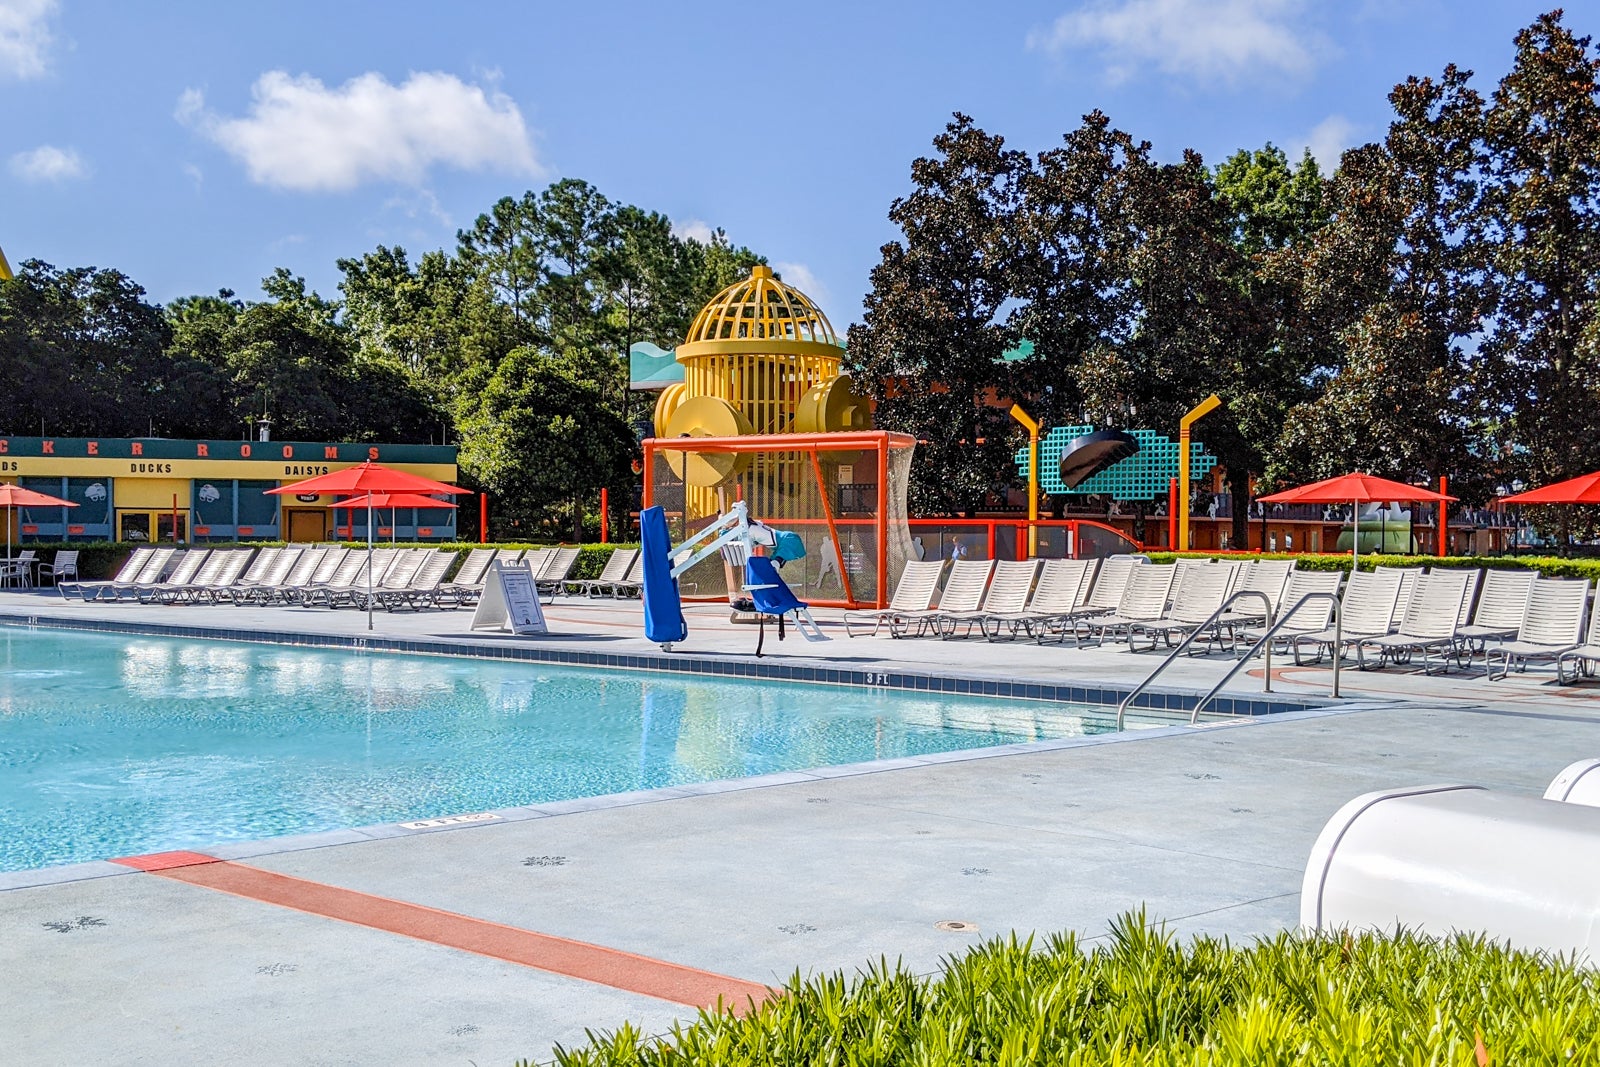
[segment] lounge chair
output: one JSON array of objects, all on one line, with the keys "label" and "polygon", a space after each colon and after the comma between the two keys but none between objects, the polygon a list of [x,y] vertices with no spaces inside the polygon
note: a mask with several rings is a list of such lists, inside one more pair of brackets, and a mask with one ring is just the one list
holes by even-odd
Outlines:
[{"label": "lounge chair", "polygon": [[131,583],[145,567],[156,549],[148,547],[142,547],[134,550],[111,580],[58,583],[56,588],[62,597],[76,596],[86,601],[97,599],[102,591],[110,589],[113,585]]},{"label": "lounge chair", "polygon": [[51,585],[59,585],[62,578],[70,575],[73,579],[78,576],[78,565],[79,550],[59,550],[50,563],[41,564],[39,568],[40,579],[51,578]]},{"label": "lounge chair", "polygon": [[563,592],[572,570],[576,564],[580,551],[578,547],[558,547],[545,557],[542,569],[535,575],[535,584],[538,595],[550,598],[546,603],[552,603],[557,596]]},{"label": "lounge chair", "polygon": [[286,549],[279,547],[264,547],[258,551],[249,564],[248,568],[225,586],[210,591],[210,599],[214,602],[219,602],[223,598],[229,596],[232,589],[243,587],[253,587],[261,584],[273,571],[277,561]]},{"label": "lounge chair", "polygon": [[[1296,569],[1291,571],[1272,617],[1274,625],[1306,597],[1316,593],[1338,594],[1345,575],[1340,571],[1303,571]],[[1285,622],[1284,628],[1273,638],[1278,647],[1289,648],[1296,638],[1318,634],[1329,628],[1333,618],[1334,602],[1321,597],[1308,603]],[[1258,624],[1234,631],[1235,648],[1240,643],[1254,644],[1268,632],[1269,626],[1264,620]]]},{"label": "lounge chair", "polygon": [[1024,631],[1033,636],[1036,627],[1043,630],[1053,621],[1068,617],[1084,602],[1097,560],[1049,559],[1044,561],[1031,597],[1023,611],[1012,613],[991,611],[986,613],[983,623],[984,635],[991,641],[999,639],[1004,630],[1012,637]]},{"label": "lounge chair", "polygon": [[1075,643],[1080,644],[1092,636],[1097,646],[1103,646],[1107,638],[1123,634],[1133,627],[1161,620],[1165,614],[1171,587],[1178,574],[1177,568],[1170,566],[1139,566],[1132,571],[1115,610],[1108,614],[1090,617],[1075,625],[1074,631]]},{"label": "lounge chair", "polygon": [[1416,652],[1422,651],[1424,672],[1433,673],[1431,657],[1436,650],[1441,654],[1441,670],[1447,670],[1451,657],[1460,658],[1457,635],[1462,603],[1476,583],[1477,573],[1472,571],[1437,568],[1417,579],[1407,610],[1396,633],[1362,638],[1354,642],[1360,669],[1366,669],[1365,653],[1370,649],[1379,652],[1379,667],[1388,662],[1407,665]]},{"label": "lounge chair", "polygon": [[218,602],[254,567],[253,560],[259,553],[249,547],[222,552],[223,562],[214,579],[203,584],[197,579],[188,589],[185,599],[196,604],[203,598],[213,604]]},{"label": "lounge chair", "polygon": [[159,583],[137,591],[137,599],[143,604],[165,599],[164,592],[174,588],[184,588],[195,580],[212,553],[210,549],[198,549],[184,552],[168,576]]},{"label": "lounge chair", "polygon": [[[1344,648],[1364,639],[1389,634],[1403,576],[1398,569],[1387,568],[1370,572],[1356,571],[1349,574],[1340,603],[1340,632],[1336,635],[1332,628],[1309,634],[1296,634],[1289,643],[1296,665],[1302,665],[1301,648],[1311,644],[1316,650],[1315,662],[1320,662],[1325,651],[1335,655],[1343,655]],[[1343,646],[1335,649],[1336,640]]]},{"label": "lounge chair", "polygon": [[499,550],[492,548],[477,548],[470,551],[450,581],[442,584],[440,588],[440,603],[447,601],[453,606],[458,606],[481,597],[486,575]]},{"label": "lounge chair", "polygon": [[131,582],[121,583],[114,582],[97,596],[96,600],[105,600],[109,592],[111,600],[120,602],[125,599],[135,601],[141,598],[145,591],[159,584],[176,558],[181,563],[180,552],[174,548],[155,548],[144,567]]},{"label": "lounge chair", "polygon": [[[375,576],[370,596],[372,606],[376,607],[392,594],[403,594],[409,590],[411,583],[426,561],[426,550],[410,549],[400,549],[392,560],[381,578]],[[362,582],[353,587],[348,593],[348,603],[361,610],[365,610],[369,605],[369,593],[366,584]]]},{"label": "lounge chair", "polygon": [[455,562],[454,554],[446,551],[418,552],[424,559],[403,588],[396,589],[388,581],[383,588],[375,591],[374,598],[378,605],[392,612],[404,606],[417,610],[437,604],[446,574]]},{"label": "lounge chair", "polygon": [[579,580],[569,583],[570,588],[590,598],[601,595],[602,590],[610,590],[613,597],[616,584],[625,580],[636,562],[639,553],[638,549],[617,549],[612,551],[601,572],[596,578]]},{"label": "lounge chair", "polygon": [[1477,603],[1469,624],[1458,627],[1457,636],[1474,651],[1482,651],[1488,641],[1512,638],[1517,634],[1526,616],[1530,589],[1538,573],[1531,570],[1490,569],[1484,578]]},{"label": "lounge chair", "polygon": [[184,580],[178,581],[178,571],[157,589],[152,599],[167,604],[174,604],[192,599],[196,588],[214,582],[232,553],[224,548],[209,551],[197,569]]},{"label": "lounge chair", "polygon": [[[974,611],[980,606],[994,566],[993,560],[956,560],[939,595],[936,607],[930,610],[898,612],[889,619],[891,637],[921,636],[928,628],[937,626],[934,620],[938,615]],[[910,626],[915,623],[915,634],[910,633]]]},{"label": "lounge chair", "polygon": [[[1578,681],[1580,677],[1592,677],[1595,671],[1594,664],[1600,661],[1600,592],[1596,593],[1587,627],[1584,642],[1576,647],[1558,654],[1556,662],[1558,680],[1562,685]],[[1566,673],[1569,665],[1574,669],[1570,676]]]},{"label": "lounge chair", "polygon": [[259,580],[249,581],[248,576],[227,589],[227,595],[236,606],[254,603],[263,605],[271,600],[273,590],[283,584],[304,552],[299,547],[291,546],[281,549]]},{"label": "lounge chair", "polygon": [[[334,608],[358,584],[365,588],[369,553],[363,549],[353,549],[342,560],[333,574],[326,581],[314,584],[301,591],[299,597],[300,605],[309,607],[323,604]],[[373,561],[375,574],[377,570],[377,562]]]},{"label": "lounge chair", "polygon": [[1185,577],[1184,588],[1159,620],[1148,622],[1132,621],[1125,627],[1130,649],[1134,649],[1136,636],[1142,634],[1149,637],[1151,651],[1156,648],[1158,641],[1163,641],[1171,648],[1174,635],[1190,633],[1209,623],[1215,628],[1214,616],[1226,601],[1237,575],[1237,567],[1231,563],[1224,562],[1192,568]]},{"label": "lounge chair", "polygon": [[[1549,659],[1559,661],[1561,655],[1579,647],[1582,641],[1590,583],[1586,580],[1550,579],[1538,578],[1531,584],[1526,617],[1514,640],[1487,647],[1485,654],[1486,673],[1491,680],[1506,677],[1513,666],[1523,671],[1530,660]],[[1495,659],[1500,661],[1499,674],[1495,672]]]},{"label": "lounge chair", "polygon": [[636,596],[641,593],[644,564],[642,549],[624,578],[612,584],[612,595],[618,598]]},{"label": "lounge chair", "polygon": [[892,620],[899,615],[922,614],[930,611],[946,564],[944,560],[917,561],[912,559],[904,564],[887,608],[883,609],[848,611],[844,613],[844,624],[847,636],[855,636],[851,624],[863,625],[872,622],[871,636],[887,623],[893,633]]},{"label": "lounge chair", "polygon": [[986,618],[992,615],[1014,615],[1026,609],[1041,563],[1037,558],[1023,561],[998,561],[979,607],[970,611],[939,611],[932,619],[933,626],[940,636],[947,639],[955,636],[957,628],[965,623],[965,636],[970,636],[974,624],[984,628]]},{"label": "lounge chair", "polygon": [[1390,624],[1391,631],[1398,625],[1409,609],[1410,601],[1418,579],[1424,575],[1425,567],[1395,567],[1380,565],[1374,568],[1375,573],[1392,573],[1400,575],[1400,584]]},{"label": "lounge chair", "polygon": [[329,549],[313,547],[303,550],[300,555],[282,581],[273,585],[258,586],[253,592],[259,602],[265,604],[276,601],[288,603],[312,584],[315,574],[328,554]]},{"label": "lounge chair", "polygon": [[285,587],[278,590],[279,599],[286,604],[305,605],[307,597],[317,588],[328,584],[356,551],[348,546],[335,546],[327,549],[311,574],[309,580],[292,587]]}]

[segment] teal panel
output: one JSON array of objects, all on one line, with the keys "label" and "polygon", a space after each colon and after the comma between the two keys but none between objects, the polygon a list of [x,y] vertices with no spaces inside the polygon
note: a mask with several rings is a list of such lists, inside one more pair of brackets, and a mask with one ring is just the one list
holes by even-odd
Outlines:
[{"label": "teal panel", "polygon": [[[1075,438],[1094,432],[1097,427],[1080,425],[1056,427],[1040,439],[1040,487],[1050,495],[1109,495],[1118,500],[1137,500],[1164,497],[1178,472],[1179,443],[1171,438],[1152,430],[1138,429],[1128,431],[1139,441],[1140,451],[1090,478],[1075,489],[1069,489],[1061,482],[1059,470],[1062,452]],[[1191,479],[1199,480],[1219,464],[1215,456],[1205,452],[1202,443],[1191,442]],[[1021,475],[1026,478],[1028,474],[1029,450],[1025,445],[1014,457]]]}]

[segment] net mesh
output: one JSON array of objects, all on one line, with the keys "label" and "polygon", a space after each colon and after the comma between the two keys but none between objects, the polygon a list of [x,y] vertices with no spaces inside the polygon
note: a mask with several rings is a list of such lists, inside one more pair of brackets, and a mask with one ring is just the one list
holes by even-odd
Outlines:
[{"label": "net mesh", "polygon": [[[907,495],[914,444],[884,435],[877,447],[836,450],[781,447],[775,440],[737,448],[733,474],[714,488],[684,483],[682,454],[696,451],[689,438],[682,447],[652,455],[646,472],[654,502],[665,509],[675,545],[694,535],[727,511],[737,499],[747,502],[752,519],[798,534],[805,542],[806,555],[783,566],[782,576],[800,598],[816,604],[851,606],[875,604],[891,588],[907,558],[915,558],[907,520]],[[685,598],[724,598],[739,585],[739,577],[723,559],[712,555],[680,576],[680,588]],[[887,502],[882,507],[878,481],[880,451],[887,452]],[[887,551],[880,569],[880,531]]]}]

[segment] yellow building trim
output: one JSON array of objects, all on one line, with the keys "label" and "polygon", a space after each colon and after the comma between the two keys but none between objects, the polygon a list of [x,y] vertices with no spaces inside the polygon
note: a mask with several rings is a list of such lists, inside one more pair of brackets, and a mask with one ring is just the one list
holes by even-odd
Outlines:
[{"label": "yellow building trim", "polygon": [[[18,456],[0,456],[0,476],[115,478],[122,485],[133,484],[142,479],[236,479],[291,482],[353,466],[347,462],[314,462],[308,463],[277,461],[204,459],[196,460]],[[457,475],[456,466],[448,464],[416,464],[394,463],[387,466],[438,481],[453,482]]]}]

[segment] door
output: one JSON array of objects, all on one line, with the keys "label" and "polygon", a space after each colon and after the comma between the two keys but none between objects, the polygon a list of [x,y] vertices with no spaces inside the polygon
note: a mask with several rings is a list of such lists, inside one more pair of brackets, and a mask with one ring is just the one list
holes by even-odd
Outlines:
[{"label": "door", "polygon": [[325,540],[327,536],[326,522],[327,514],[324,510],[297,509],[287,509],[288,538],[289,542],[311,543]]},{"label": "door", "polygon": [[120,541],[177,543],[187,540],[188,515],[180,510],[176,516],[176,530],[174,526],[174,515],[172,511],[124,510],[119,509],[117,513],[116,534]]}]

